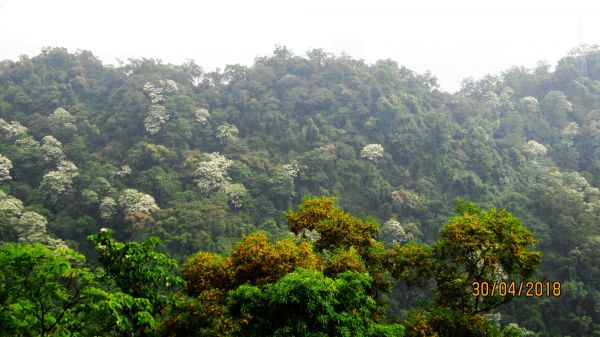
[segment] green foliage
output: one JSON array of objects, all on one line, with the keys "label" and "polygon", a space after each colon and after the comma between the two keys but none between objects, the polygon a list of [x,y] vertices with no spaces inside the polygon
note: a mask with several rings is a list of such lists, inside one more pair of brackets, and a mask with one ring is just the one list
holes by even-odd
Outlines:
[{"label": "green foliage", "polygon": [[71,250],[61,249],[53,251],[41,245],[25,246],[14,244],[10,244],[0,248],[0,262],[3,267],[0,273],[0,302],[0,321],[3,327],[1,334],[5,336],[25,335],[36,336],[43,336],[67,333],[71,328],[75,331],[83,325],[77,322],[80,303],[84,297],[84,290],[93,282],[93,275],[86,269],[80,267],[84,261],[83,256]]},{"label": "green foliage", "polygon": [[177,262],[166,255],[154,250],[161,240],[154,237],[147,238],[142,244],[135,242],[121,243],[112,238],[112,229],[102,229],[99,234],[90,235],[89,238],[95,246],[99,255],[99,261],[106,274],[106,278],[116,285],[123,292],[135,298],[147,298],[153,307],[153,312],[157,312],[170,302],[169,293],[183,284],[183,280],[178,276],[172,273],[177,269]]},{"label": "green foliage", "polygon": [[300,269],[287,275],[274,284],[266,286],[263,290],[253,286],[242,286],[228,294],[228,307],[231,313],[240,320],[240,336],[247,336],[395,336],[399,336],[402,332],[401,327],[384,327],[372,321],[369,316],[376,308],[375,302],[367,293],[371,280],[367,274],[348,272],[340,274],[334,279],[325,277],[319,272]]}]

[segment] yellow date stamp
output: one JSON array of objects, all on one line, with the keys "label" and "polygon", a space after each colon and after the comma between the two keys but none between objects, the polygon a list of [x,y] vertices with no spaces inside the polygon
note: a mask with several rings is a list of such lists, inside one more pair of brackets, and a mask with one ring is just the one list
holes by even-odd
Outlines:
[{"label": "yellow date stamp", "polygon": [[547,281],[543,282],[539,281],[497,281],[493,282],[481,281],[476,281],[472,283],[473,290],[471,295],[475,297],[490,297],[494,296],[507,297],[507,296],[514,297],[560,297],[561,293],[561,283],[557,281]]}]

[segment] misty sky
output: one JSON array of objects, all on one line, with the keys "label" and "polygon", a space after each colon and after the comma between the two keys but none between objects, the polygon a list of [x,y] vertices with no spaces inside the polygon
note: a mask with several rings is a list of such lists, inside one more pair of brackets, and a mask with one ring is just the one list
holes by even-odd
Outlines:
[{"label": "misty sky", "polygon": [[534,67],[540,59],[554,63],[580,42],[587,44],[600,44],[600,1],[532,1],[522,0],[484,1],[457,0],[451,1],[348,1],[307,0],[303,1],[194,1],[172,0],[167,1],[63,0],[0,0],[0,59],[16,59],[20,54],[37,55],[43,46],[61,46],[73,51],[80,49],[90,50],[106,63],[115,64],[117,58],[124,60],[137,57],[158,58],[171,63],[178,63],[192,58],[207,71],[233,63],[250,65],[255,57],[270,54],[276,44],[288,46],[294,53],[303,55],[310,48],[320,48],[336,53],[343,52],[371,63],[379,59],[390,58],[418,72],[431,70],[444,90],[457,91],[462,79],[468,76],[479,78],[488,73],[497,74],[513,65]]}]

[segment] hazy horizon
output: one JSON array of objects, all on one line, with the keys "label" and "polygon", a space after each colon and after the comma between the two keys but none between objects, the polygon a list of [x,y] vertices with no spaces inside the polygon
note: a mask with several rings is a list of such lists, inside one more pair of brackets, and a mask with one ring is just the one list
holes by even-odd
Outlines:
[{"label": "hazy horizon", "polygon": [[168,63],[179,64],[191,58],[208,72],[230,64],[250,65],[257,56],[269,55],[276,45],[285,45],[298,56],[315,47],[338,55],[344,53],[369,63],[388,58],[419,73],[431,71],[444,91],[457,91],[463,78],[480,78],[488,74],[498,74],[512,66],[534,67],[539,61],[546,61],[553,65],[570,50],[580,44],[600,44],[600,4],[575,1],[567,5],[554,1],[532,1],[524,3],[513,0],[496,4],[464,0],[449,4],[437,1],[425,1],[418,4],[396,4],[383,1],[334,1],[323,4],[312,0],[296,5],[265,1],[249,3],[230,1],[190,4],[180,0],[167,3],[158,1],[130,1],[122,3],[113,0],[80,2],[67,0],[48,2],[36,0],[0,0],[0,59],[15,59],[24,54],[31,56],[39,54],[41,48],[47,46],[89,50],[106,64],[117,64],[117,59],[142,58],[156,58]]}]

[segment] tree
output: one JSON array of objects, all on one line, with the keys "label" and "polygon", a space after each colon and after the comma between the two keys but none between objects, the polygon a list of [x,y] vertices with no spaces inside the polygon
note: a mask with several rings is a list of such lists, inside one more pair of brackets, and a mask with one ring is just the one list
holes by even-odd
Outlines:
[{"label": "tree", "polygon": [[541,103],[540,107],[543,114],[547,116],[547,118],[551,125],[561,128],[564,127],[567,122],[567,113],[572,112],[572,103],[568,101],[564,93],[559,91],[549,91],[544,98]]},{"label": "tree", "polygon": [[12,169],[12,162],[7,158],[1,154],[0,155],[0,182],[2,181],[6,181],[12,179],[10,175],[10,169]]},{"label": "tree", "polygon": [[382,158],[384,153],[384,149],[382,145],[380,144],[369,144],[365,146],[364,146],[362,150],[361,151],[361,157],[365,158],[371,161],[376,161],[381,158]]},{"label": "tree", "polygon": [[315,230],[320,234],[320,238],[315,242],[315,247],[320,250],[326,249],[331,250],[341,246],[354,246],[361,247],[370,246],[374,241],[379,229],[379,225],[370,220],[363,221],[346,213],[342,210],[334,206],[334,198],[317,198],[307,197],[299,207],[297,211],[289,210],[285,215],[288,222],[288,226],[293,233],[297,235],[306,230]]},{"label": "tree", "polygon": [[1,336],[41,336],[70,335],[75,332],[83,334],[88,333],[100,333],[89,326],[92,321],[91,314],[83,309],[87,300],[87,292],[94,283],[94,276],[84,265],[84,256],[65,248],[53,250],[39,244],[29,245],[10,244],[0,248],[0,263],[3,267],[0,271],[0,309],[0,325],[2,325]]},{"label": "tree", "polygon": [[227,123],[220,125],[217,127],[217,131],[216,135],[217,137],[222,143],[227,144],[238,141],[239,139],[239,133],[238,129],[235,125]]},{"label": "tree", "polygon": [[274,284],[268,285],[262,290],[254,286],[243,285],[228,295],[228,308],[235,317],[241,320],[240,329],[241,336],[369,336],[399,336],[402,332],[401,326],[386,326],[375,323],[369,316],[376,310],[377,304],[367,293],[372,279],[366,274],[347,272],[341,274],[335,279],[325,277],[319,272],[299,269],[292,273],[288,274]]},{"label": "tree", "polygon": [[209,153],[211,154],[206,154],[207,160],[200,162],[198,165],[195,173],[196,179],[194,180],[202,194],[208,194],[214,192],[223,190],[230,179],[227,171],[232,162],[218,153]]},{"label": "tree", "polygon": [[511,301],[516,295],[501,297],[497,294],[489,297],[471,295],[478,283],[486,282],[492,284],[500,280],[515,281],[524,281],[532,277],[541,261],[542,253],[530,250],[535,242],[533,234],[523,226],[520,220],[505,210],[482,210],[473,204],[465,201],[458,201],[457,214],[442,228],[439,239],[431,248],[412,245],[395,247],[390,251],[388,268],[393,277],[404,280],[409,284],[428,284],[430,280],[434,281],[434,300],[426,311],[415,311],[412,318],[406,322],[407,336],[419,336],[423,334],[445,336],[494,336],[494,327],[488,324],[482,314]]},{"label": "tree", "polygon": [[99,255],[99,261],[105,272],[105,278],[111,283],[117,286],[122,292],[135,298],[145,298],[151,303],[151,313],[156,314],[170,303],[170,294],[183,284],[183,280],[173,272],[177,269],[177,262],[165,254],[156,252],[155,248],[160,244],[160,240],[155,237],[146,238],[143,243],[132,242],[124,243],[119,242],[112,238],[112,230],[103,228],[99,234],[91,235],[87,238],[94,244]]},{"label": "tree", "polygon": [[123,210],[125,214],[142,213],[150,215],[159,210],[159,207],[156,205],[155,200],[151,195],[143,193],[134,189],[124,189],[119,198],[119,205]]},{"label": "tree", "polygon": [[62,149],[62,143],[52,136],[44,136],[42,139],[42,143],[41,148],[44,155],[45,161],[51,163],[55,163],[64,156]]},{"label": "tree", "polygon": [[151,134],[155,134],[159,132],[162,126],[168,121],[170,117],[166,110],[164,106],[153,104],[148,109],[148,116],[144,120],[144,125],[147,132]]}]

